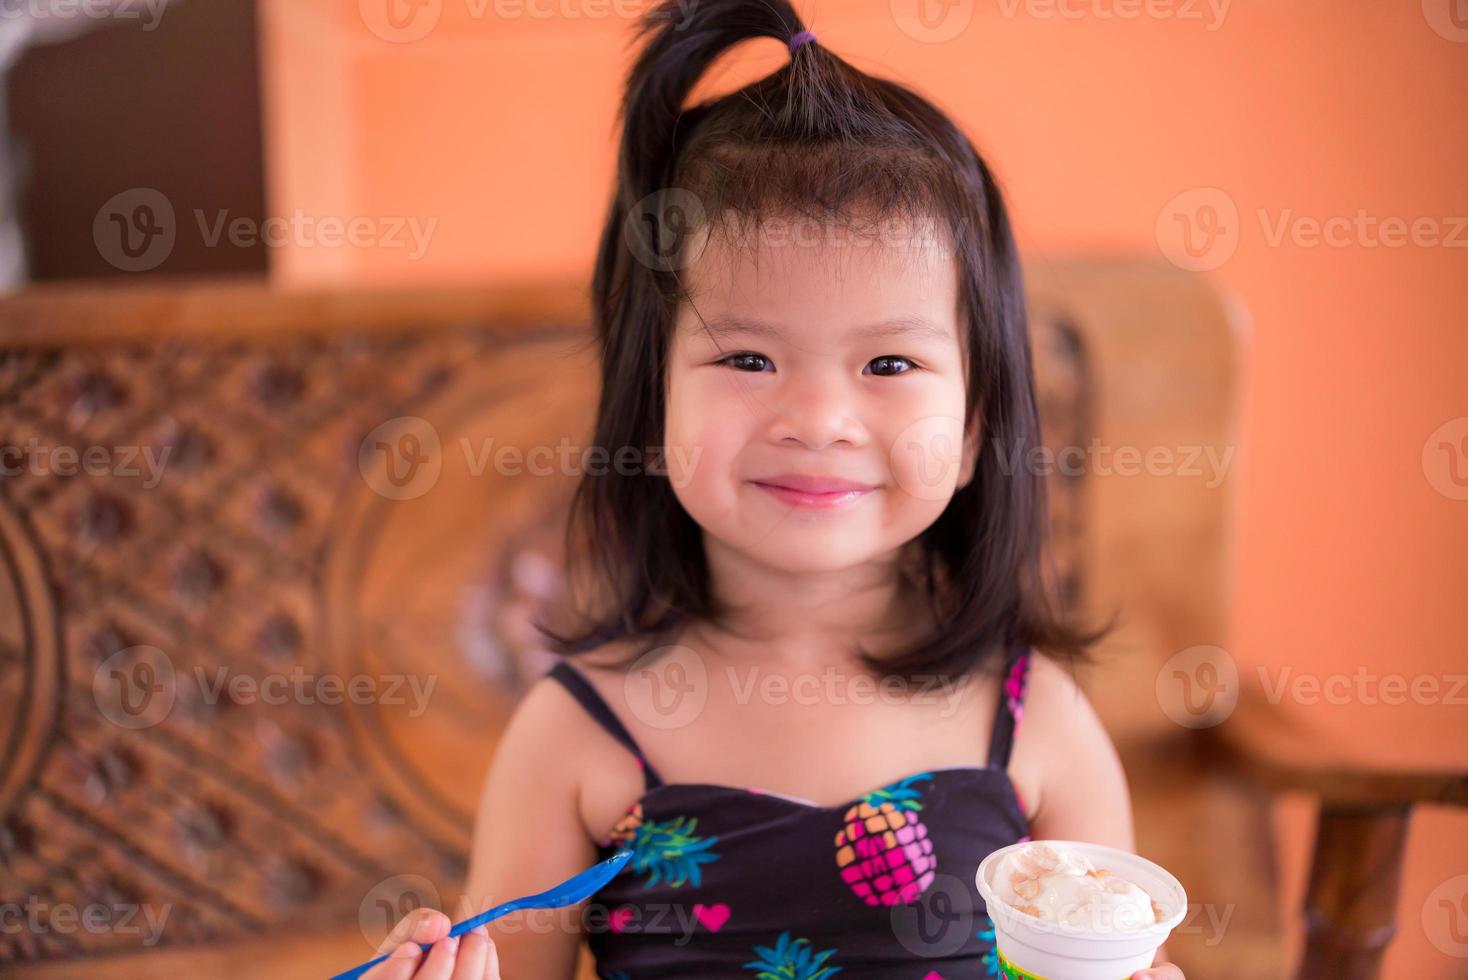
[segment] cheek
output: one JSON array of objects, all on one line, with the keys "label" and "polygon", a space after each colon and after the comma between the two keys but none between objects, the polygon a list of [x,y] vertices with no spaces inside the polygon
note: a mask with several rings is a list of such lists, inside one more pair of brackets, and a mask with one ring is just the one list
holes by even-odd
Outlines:
[{"label": "cheek", "polygon": [[729,386],[675,378],[671,386],[664,434],[668,460],[668,475],[676,493],[687,509],[696,516],[727,507],[732,500],[737,456],[750,437],[750,420],[737,399],[730,397]]},{"label": "cheek", "polygon": [[888,463],[894,484],[894,492],[902,495],[905,503],[936,505],[940,511],[954,493],[961,475],[963,426],[962,415],[964,406],[962,392],[934,391],[918,392],[899,409],[895,405],[889,416],[892,421],[883,432],[883,443],[888,449]]}]

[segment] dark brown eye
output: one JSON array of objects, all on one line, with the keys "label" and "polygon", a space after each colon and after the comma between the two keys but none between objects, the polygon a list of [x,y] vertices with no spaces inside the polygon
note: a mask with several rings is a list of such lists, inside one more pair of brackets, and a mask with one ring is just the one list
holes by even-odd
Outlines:
[{"label": "dark brown eye", "polygon": [[716,363],[725,364],[738,370],[752,373],[765,371],[767,366],[771,366],[769,359],[762,355],[754,353],[734,353],[723,358]]},{"label": "dark brown eye", "polygon": [[872,373],[881,376],[891,376],[906,373],[916,367],[907,358],[899,356],[882,356],[872,360],[867,367]]}]

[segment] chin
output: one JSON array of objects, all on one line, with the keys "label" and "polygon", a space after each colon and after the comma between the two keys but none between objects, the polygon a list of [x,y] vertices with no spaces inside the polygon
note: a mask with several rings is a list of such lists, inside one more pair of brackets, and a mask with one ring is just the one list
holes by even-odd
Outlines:
[{"label": "chin", "polygon": [[836,572],[862,565],[890,550],[886,542],[878,540],[873,530],[850,525],[821,527],[788,519],[762,532],[741,529],[728,536],[715,534],[727,546],[774,570],[789,573],[815,573]]}]

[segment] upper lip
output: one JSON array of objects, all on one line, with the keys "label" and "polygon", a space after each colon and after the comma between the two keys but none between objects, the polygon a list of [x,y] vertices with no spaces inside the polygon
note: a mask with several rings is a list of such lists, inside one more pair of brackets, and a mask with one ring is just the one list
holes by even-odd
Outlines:
[{"label": "upper lip", "polygon": [[834,493],[854,491],[864,491],[872,489],[873,485],[832,476],[786,474],[754,480],[754,482],[770,486],[775,486],[807,493]]}]

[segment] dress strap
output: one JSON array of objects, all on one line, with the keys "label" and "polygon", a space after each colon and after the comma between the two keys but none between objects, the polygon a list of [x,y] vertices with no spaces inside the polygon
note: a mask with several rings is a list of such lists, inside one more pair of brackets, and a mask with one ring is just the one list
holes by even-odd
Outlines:
[{"label": "dress strap", "polygon": [[560,682],[582,706],[609,734],[632,754],[644,773],[645,787],[649,789],[662,783],[661,779],[645,757],[632,736],[601,695],[582,673],[563,659],[554,665],[546,675]]},{"label": "dress strap", "polygon": [[1023,715],[1024,699],[1031,656],[1028,647],[1022,647],[1011,654],[1007,662],[990,742],[989,765],[994,768],[1007,769],[1017,727]]}]

